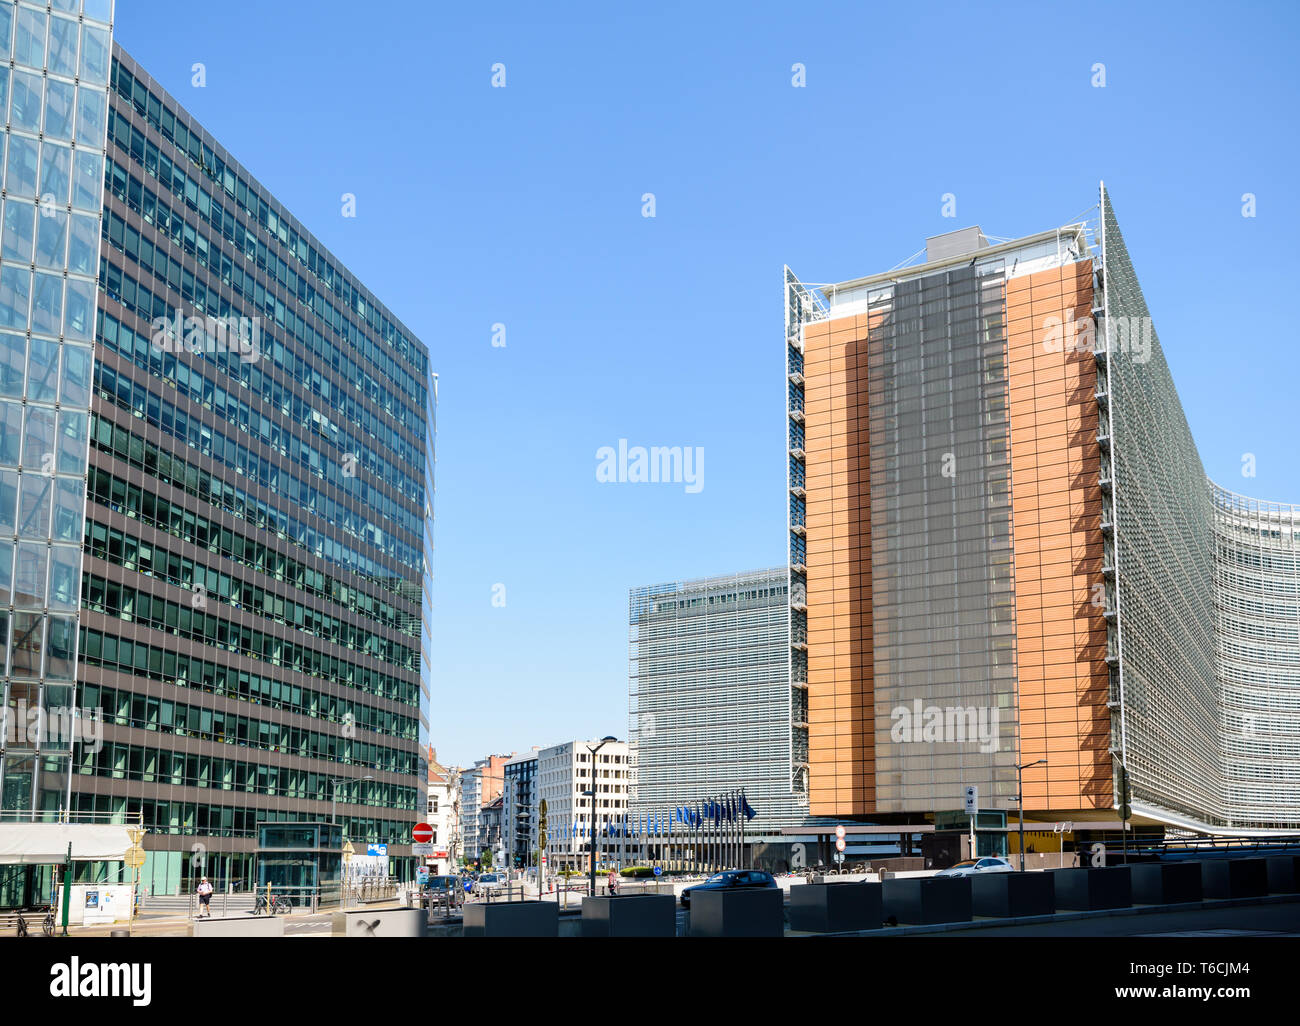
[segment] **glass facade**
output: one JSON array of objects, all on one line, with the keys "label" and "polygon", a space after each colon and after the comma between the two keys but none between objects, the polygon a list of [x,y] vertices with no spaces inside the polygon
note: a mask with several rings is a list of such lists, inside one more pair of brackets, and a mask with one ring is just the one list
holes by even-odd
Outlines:
[{"label": "glass facade", "polygon": [[1221,699],[1221,732],[1224,754],[1224,785],[1228,824],[1246,828],[1293,828],[1300,820],[1300,507],[1251,499],[1214,486],[1215,536],[1215,600],[1218,628],[1217,675]]},{"label": "glass facade", "polygon": [[[965,784],[976,783],[993,800],[1015,794],[1015,598],[1012,580],[1010,463],[1007,415],[1006,320],[1002,262],[998,261],[903,281],[871,292],[868,299],[869,502],[877,809],[884,812],[951,807]],[[915,718],[918,707],[973,710],[977,729],[937,741],[921,741],[920,730],[899,731],[905,717]]]},{"label": "glass facade", "polygon": [[251,884],[258,824],[334,817],[353,843],[387,843],[397,871],[411,871],[410,830],[425,806],[419,735],[428,725],[421,653],[432,508],[432,383],[426,348],[111,38],[107,4],[0,7],[0,35],[16,64],[3,80],[9,109],[0,288],[0,572],[7,653],[6,704],[68,705],[102,721],[102,738],[74,746],[6,744],[0,785],[5,809],[144,823],[150,862],[167,866],[165,887],[189,887],[192,874]]},{"label": "glass facade", "polygon": [[752,826],[758,830],[801,823],[808,809],[792,788],[792,694],[789,675],[788,568],[783,568],[633,589],[630,595],[630,705],[629,738],[636,760],[629,811],[640,816],[742,787],[757,815]]},{"label": "glass facade", "polygon": [[0,146],[4,191],[0,228],[0,666],[4,674],[4,730],[0,763],[0,816],[53,818],[69,805],[70,768],[77,732],[75,686],[94,336],[113,11],[111,0],[54,0],[52,4],[9,3],[0,7],[0,102],[8,115]]},{"label": "glass facade", "polygon": [[1215,666],[1214,540],[1212,499],[1207,479],[1107,194],[1102,193],[1102,230],[1105,294],[1105,362],[1109,393],[1109,418],[1102,430],[1112,435],[1113,496],[1104,505],[1103,522],[1112,524],[1117,571],[1120,732],[1118,747],[1131,778],[1135,806],[1146,805],[1195,820],[1221,824],[1224,806],[1219,739],[1219,705]]}]

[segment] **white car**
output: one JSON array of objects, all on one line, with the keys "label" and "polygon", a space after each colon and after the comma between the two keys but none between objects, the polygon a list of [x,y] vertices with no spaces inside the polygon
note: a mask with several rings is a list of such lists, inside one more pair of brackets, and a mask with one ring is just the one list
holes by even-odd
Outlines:
[{"label": "white car", "polygon": [[1016,870],[1008,860],[998,857],[984,857],[977,860],[968,860],[960,862],[937,873],[937,877],[964,877],[987,873],[1001,873],[1012,872]]},{"label": "white car", "polygon": [[482,873],[475,882],[473,888],[475,894],[485,894],[490,891],[495,892],[503,889],[505,885],[501,875],[494,873]]}]

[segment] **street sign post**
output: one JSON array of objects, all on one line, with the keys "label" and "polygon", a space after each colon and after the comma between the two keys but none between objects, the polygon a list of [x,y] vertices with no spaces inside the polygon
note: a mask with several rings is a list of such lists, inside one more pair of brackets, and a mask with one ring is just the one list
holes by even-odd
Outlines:
[{"label": "street sign post", "polygon": [[965,812],[969,815],[970,827],[970,856],[973,860],[978,858],[976,838],[976,821],[978,813],[978,786],[968,785],[965,789]]}]

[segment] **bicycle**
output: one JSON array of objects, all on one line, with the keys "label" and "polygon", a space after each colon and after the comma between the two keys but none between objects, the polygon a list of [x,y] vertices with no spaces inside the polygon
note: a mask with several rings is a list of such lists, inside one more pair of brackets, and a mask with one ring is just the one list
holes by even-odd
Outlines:
[{"label": "bicycle", "polygon": [[[272,894],[270,898],[271,914],[290,914],[293,907],[292,900],[287,897]],[[268,899],[266,893],[258,893],[253,910],[253,915],[260,915],[267,910]]]},{"label": "bicycle", "polygon": [[[36,912],[45,911],[41,926],[44,936],[53,938],[56,927],[53,906],[47,906],[43,909],[35,909]],[[20,914],[17,919],[17,936],[21,938],[29,936],[29,928],[25,918]]]}]

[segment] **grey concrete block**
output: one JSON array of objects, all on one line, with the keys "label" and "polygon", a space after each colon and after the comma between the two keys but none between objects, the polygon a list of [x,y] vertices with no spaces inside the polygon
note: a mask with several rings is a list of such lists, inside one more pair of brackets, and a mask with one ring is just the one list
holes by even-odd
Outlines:
[{"label": "grey concrete block", "polygon": [[977,874],[970,877],[972,914],[976,916],[1007,917],[1049,915],[1055,912],[1055,889],[1051,873],[1043,871]]},{"label": "grey concrete block", "polygon": [[1055,890],[1056,910],[1089,911],[1131,907],[1132,901],[1131,866],[1113,866],[1097,868],[1076,868],[1051,871]]},{"label": "grey concrete block", "polygon": [[1202,874],[1200,863],[1196,861],[1136,864],[1130,868],[1133,903],[1156,905],[1202,901]]},{"label": "grey concrete block", "polygon": [[883,896],[881,882],[860,882],[829,884],[808,884],[790,887],[789,922],[791,930],[821,933],[879,929],[883,919]]},{"label": "grey concrete block", "polygon": [[614,897],[602,896],[584,898],[582,902],[582,935],[586,937],[674,937],[676,932],[676,900],[672,894],[634,894]]},{"label": "grey concrete block", "polygon": [[784,935],[784,913],[783,892],[778,888],[725,890],[695,890],[690,894],[690,936],[705,937],[779,937]]},{"label": "grey concrete block", "polygon": [[972,915],[971,882],[968,877],[930,877],[920,878],[886,879],[883,883],[883,913],[886,921],[892,919],[900,924],[928,925],[932,924],[970,921]]},{"label": "grey concrete block", "polygon": [[398,909],[334,911],[331,918],[331,932],[334,936],[357,937],[425,937],[429,935],[428,913],[420,909]]},{"label": "grey concrete block", "polygon": [[558,909],[554,901],[502,901],[467,903],[463,909],[463,936],[471,937],[558,937]]},{"label": "grey concrete block", "polygon": [[1206,859],[1201,862],[1203,891],[1205,899],[1229,899],[1265,896],[1269,890],[1267,862],[1263,857],[1245,857],[1247,858]]},{"label": "grey concrete block", "polygon": [[1269,892],[1275,894],[1287,894],[1300,893],[1300,855],[1285,854],[1266,857]]},{"label": "grey concrete block", "polygon": [[285,916],[253,915],[245,914],[241,916],[196,919],[190,922],[189,935],[195,937],[283,937]]}]

